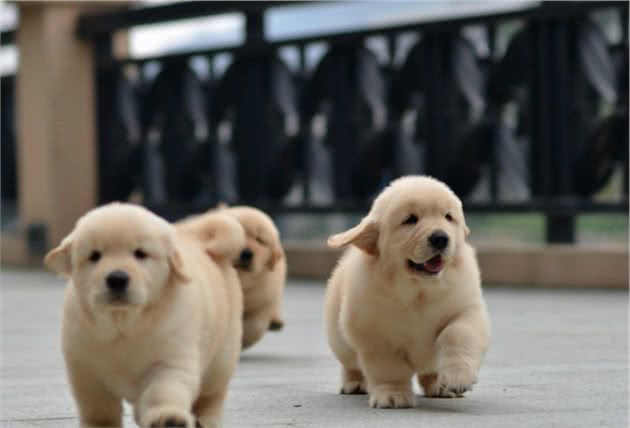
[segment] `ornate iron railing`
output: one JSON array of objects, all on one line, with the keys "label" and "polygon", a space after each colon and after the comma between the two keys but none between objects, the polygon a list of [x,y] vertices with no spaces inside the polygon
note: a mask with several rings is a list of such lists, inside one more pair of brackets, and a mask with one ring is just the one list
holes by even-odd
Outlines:
[{"label": "ornate iron railing", "polygon": [[[628,211],[628,4],[624,2],[559,2],[535,4],[518,10],[270,41],[265,38],[265,12],[270,8],[294,6],[292,2],[185,2],[167,5],[82,16],[78,24],[78,36],[92,40],[96,49],[98,101],[100,196],[102,202],[139,195],[145,205],[170,218],[205,209],[220,201],[253,204],[271,211],[298,212],[365,211],[371,197],[391,178],[408,173],[427,173],[446,181],[464,200],[467,211],[540,212],[547,216],[547,240],[554,242],[573,241],[576,214],[586,211]],[[244,44],[142,58],[114,57],[112,47],[113,32],[136,26],[235,11],[246,15]],[[619,21],[620,39],[612,42],[591,15],[606,9]],[[323,41],[328,49],[313,68],[307,65],[307,53],[312,45]],[[521,23],[504,48],[497,44],[499,29],[514,22]],[[388,60],[378,59],[366,42],[368,38],[381,38]],[[231,53],[231,64],[221,76],[213,68],[218,55]],[[292,48],[299,58],[297,70],[290,68],[278,51]],[[607,200],[595,196],[610,184],[612,176],[620,183]],[[487,49],[482,53],[468,34],[469,29],[476,29]],[[206,62],[209,72],[203,76],[191,66],[191,58]],[[415,40],[405,51],[404,40]]]}]

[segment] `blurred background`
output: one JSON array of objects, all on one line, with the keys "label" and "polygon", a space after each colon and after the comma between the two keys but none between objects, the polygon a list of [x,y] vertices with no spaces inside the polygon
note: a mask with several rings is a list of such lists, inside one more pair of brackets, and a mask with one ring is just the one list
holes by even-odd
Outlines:
[{"label": "blurred background", "polygon": [[[628,287],[628,2],[544,2],[532,1],[470,2],[436,0],[417,2],[35,2],[2,3],[1,26],[2,261],[4,265],[39,265],[42,255],[68,233],[77,217],[93,206],[115,200],[135,201],[172,220],[211,208],[219,202],[253,204],[271,213],[279,224],[294,276],[326,276],[336,256],[324,250],[325,236],[354,224],[368,210],[372,198],[392,179],[405,174],[429,174],[446,182],[463,199],[474,243],[478,245],[483,271],[490,282]],[[592,271],[606,273],[594,279]]]}]

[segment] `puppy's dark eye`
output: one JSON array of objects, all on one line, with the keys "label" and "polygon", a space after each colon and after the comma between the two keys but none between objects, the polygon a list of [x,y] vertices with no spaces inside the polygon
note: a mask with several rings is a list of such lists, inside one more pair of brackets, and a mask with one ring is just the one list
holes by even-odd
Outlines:
[{"label": "puppy's dark eye", "polygon": [[448,212],[445,216],[446,220],[450,222],[453,222],[454,220],[451,214],[449,213]]},{"label": "puppy's dark eye", "polygon": [[410,214],[402,224],[405,225],[412,225],[417,223],[418,222],[418,218],[416,215],[412,214]]},{"label": "puppy's dark eye", "polygon": [[262,238],[258,237],[257,236],[256,240],[259,244],[264,245],[266,245],[266,243]]},{"label": "puppy's dark eye", "polygon": [[140,249],[136,249],[134,252],[134,257],[139,260],[142,260],[148,257],[148,255],[144,250]]},{"label": "puppy's dark eye", "polygon": [[92,251],[89,256],[89,261],[95,263],[99,261],[101,257],[101,253],[100,252],[95,250],[96,251]]}]

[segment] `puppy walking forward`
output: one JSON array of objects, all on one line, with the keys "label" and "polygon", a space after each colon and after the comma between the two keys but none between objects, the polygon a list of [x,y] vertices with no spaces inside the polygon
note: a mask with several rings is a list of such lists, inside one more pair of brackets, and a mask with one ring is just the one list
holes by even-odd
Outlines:
[{"label": "puppy walking forward", "polygon": [[395,180],[376,198],[368,215],[354,228],[329,238],[329,246],[333,248],[352,245],[341,258],[328,283],[325,312],[329,344],[342,366],[341,394],[368,393],[370,406],[381,408],[398,408],[415,406],[415,397],[412,391],[412,379],[415,374],[426,395],[434,397],[460,397],[476,383],[481,360],[488,346],[489,322],[480,286],[480,275],[474,250],[465,240],[468,233],[461,202],[446,185],[432,178],[421,176],[409,176]]},{"label": "puppy walking forward", "polygon": [[282,297],[285,285],[287,268],[284,252],[280,240],[279,232],[270,217],[258,209],[247,206],[237,206],[233,207],[225,207],[221,211],[235,217],[244,229],[246,236],[246,245],[240,255],[236,265],[244,296],[243,333],[243,349],[249,348],[261,339],[268,330],[279,330],[283,328],[284,322],[281,313]]},{"label": "puppy walking forward", "polygon": [[143,208],[126,204],[111,204],[91,211],[79,220],[71,234],[46,256],[46,265],[70,279],[66,292],[62,327],[63,351],[69,379],[78,409],[82,427],[120,427],[122,423],[122,399],[134,406],[135,421],[142,427],[195,427],[196,422],[204,428],[220,426],[227,389],[238,359],[242,330],[242,296],[236,273],[231,264],[244,245],[244,231],[232,217],[219,214],[211,219],[229,232],[219,245],[211,238],[201,240],[185,231],[179,232],[171,225]]},{"label": "puppy walking forward", "polygon": [[[237,270],[243,294],[243,325],[242,348],[246,349],[257,343],[268,330],[281,330],[284,325],[281,313],[282,297],[286,280],[286,261],[278,230],[269,216],[260,210],[247,206],[239,206],[231,207],[221,204],[217,210],[211,210],[203,214],[193,216],[176,223],[177,229],[193,235],[202,240],[213,239],[213,245],[220,245],[224,242],[229,242],[230,229],[223,229],[212,221],[218,215],[229,215],[240,223],[245,233],[245,242],[234,262]],[[205,227],[198,226],[205,223]]]}]

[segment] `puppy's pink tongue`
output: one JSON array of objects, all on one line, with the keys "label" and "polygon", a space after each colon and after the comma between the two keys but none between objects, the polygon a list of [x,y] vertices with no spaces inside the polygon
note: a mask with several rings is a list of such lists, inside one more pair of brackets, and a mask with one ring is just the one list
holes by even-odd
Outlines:
[{"label": "puppy's pink tongue", "polygon": [[434,257],[423,263],[424,267],[425,270],[431,273],[438,273],[442,270],[443,266],[443,262],[440,255],[438,255]]}]

